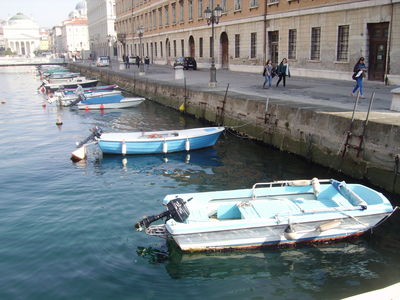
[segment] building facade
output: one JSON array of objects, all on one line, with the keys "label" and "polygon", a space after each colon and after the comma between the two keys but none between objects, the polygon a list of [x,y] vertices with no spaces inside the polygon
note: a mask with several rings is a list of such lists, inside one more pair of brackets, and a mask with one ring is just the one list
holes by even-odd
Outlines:
[{"label": "building facade", "polygon": [[95,58],[99,56],[108,56],[112,59],[117,59],[116,34],[114,26],[115,20],[115,0],[87,0],[87,10],[88,26],[90,45],[90,49],[92,57]]},{"label": "building facade", "polygon": [[17,14],[9,19],[3,26],[3,35],[5,47],[18,55],[32,57],[34,56],[34,51],[38,49],[40,45],[40,32],[38,23],[34,21],[30,18],[21,13],[17,13]]},{"label": "building facade", "polygon": [[[394,37],[400,36],[400,0],[362,0],[356,1],[342,0],[152,0],[116,0],[116,25],[119,53],[127,55],[139,55],[140,44],[145,55],[149,55],[153,63],[170,64],[178,56],[192,56],[196,58],[199,67],[209,67],[212,50],[210,45],[214,44],[214,55],[217,68],[254,72],[260,72],[266,60],[271,59],[276,65],[284,58],[288,58],[293,75],[351,80],[353,66],[361,56],[365,56],[369,69],[368,76],[370,80],[386,81],[392,84],[400,84],[400,40]],[[212,43],[211,27],[205,18],[204,11],[207,7],[213,8],[218,4],[223,10],[219,22],[215,27],[214,43]],[[138,29],[142,25],[144,29],[143,37],[139,38]]]},{"label": "building facade", "polygon": [[63,22],[62,29],[62,44],[63,52],[68,54],[70,56],[74,56],[78,55],[79,56],[85,51],[89,51],[89,44],[88,31],[87,18],[71,18],[73,19],[68,19]]}]

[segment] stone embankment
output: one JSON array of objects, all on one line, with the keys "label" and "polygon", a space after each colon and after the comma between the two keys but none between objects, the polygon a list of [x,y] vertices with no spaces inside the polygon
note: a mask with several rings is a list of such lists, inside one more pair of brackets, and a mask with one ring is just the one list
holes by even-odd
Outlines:
[{"label": "stone embankment", "polygon": [[187,113],[214,123],[234,128],[238,132],[282,150],[299,155],[311,161],[342,172],[350,176],[364,180],[387,191],[400,194],[400,114],[388,111],[375,112],[369,116],[369,121],[365,122],[367,112],[357,112],[352,123],[352,111],[348,109],[340,111],[327,107],[323,109],[317,105],[285,100],[278,96],[272,96],[268,98],[248,93],[240,93],[229,90],[227,94],[222,90],[215,91],[193,85],[188,86],[160,80],[149,77],[141,77],[135,74],[109,69],[101,69],[85,65],[74,65],[69,66],[74,71],[78,71],[88,76],[96,77],[104,83],[114,83],[127,90],[140,95],[169,107],[177,109],[183,104]]}]

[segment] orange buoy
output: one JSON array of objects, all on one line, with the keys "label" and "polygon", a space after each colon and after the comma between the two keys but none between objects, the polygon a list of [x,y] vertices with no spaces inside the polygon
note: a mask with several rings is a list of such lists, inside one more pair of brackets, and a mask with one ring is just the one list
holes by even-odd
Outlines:
[{"label": "orange buoy", "polygon": [[85,111],[89,111],[89,107],[87,105],[85,108]]}]

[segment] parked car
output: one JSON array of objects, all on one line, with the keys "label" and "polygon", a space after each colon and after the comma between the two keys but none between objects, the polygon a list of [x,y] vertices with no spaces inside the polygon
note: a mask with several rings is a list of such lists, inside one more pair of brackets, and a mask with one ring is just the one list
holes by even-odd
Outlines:
[{"label": "parked car", "polygon": [[182,66],[185,70],[188,70],[190,68],[192,68],[194,70],[198,69],[197,68],[197,63],[194,57],[179,57],[175,59],[174,64],[174,68],[178,66]]},{"label": "parked car", "polygon": [[105,66],[109,66],[110,65],[110,61],[108,56],[100,56],[97,58],[96,65],[96,66],[101,67]]}]

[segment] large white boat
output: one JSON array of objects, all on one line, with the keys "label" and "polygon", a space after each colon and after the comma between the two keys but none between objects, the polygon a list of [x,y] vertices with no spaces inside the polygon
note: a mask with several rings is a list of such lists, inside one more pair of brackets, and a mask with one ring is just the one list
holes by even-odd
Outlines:
[{"label": "large white boat", "polygon": [[[161,214],[144,218],[134,226],[139,230],[143,230],[150,235],[173,239],[183,251],[200,251],[259,247],[268,246],[281,246],[302,243],[314,243],[338,240],[361,235],[376,226],[391,214],[394,210],[388,199],[381,193],[360,184],[348,184],[334,180],[319,180],[315,178],[311,180],[301,180],[264,183],[257,183],[250,189],[167,195],[164,200],[167,210]],[[165,224],[151,225],[154,221],[167,217]]]}]

